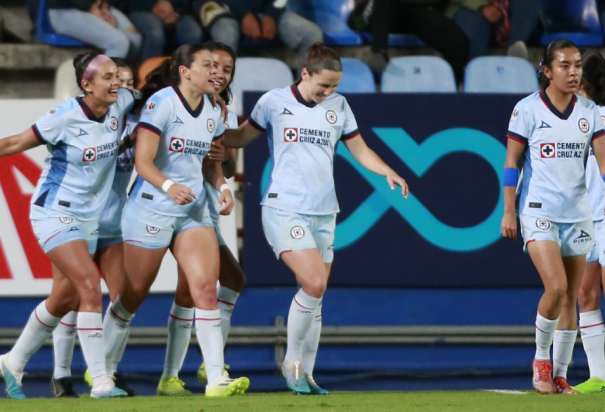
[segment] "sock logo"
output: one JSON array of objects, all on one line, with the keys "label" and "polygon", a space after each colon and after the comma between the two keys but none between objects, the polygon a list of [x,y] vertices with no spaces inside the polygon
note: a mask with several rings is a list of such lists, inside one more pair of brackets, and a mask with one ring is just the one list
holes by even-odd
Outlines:
[{"label": "sock logo", "polygon": [[97,333],[91,335],[87,335],[88,338],[103,338],[103,334],[99,332],[95,332]]}]

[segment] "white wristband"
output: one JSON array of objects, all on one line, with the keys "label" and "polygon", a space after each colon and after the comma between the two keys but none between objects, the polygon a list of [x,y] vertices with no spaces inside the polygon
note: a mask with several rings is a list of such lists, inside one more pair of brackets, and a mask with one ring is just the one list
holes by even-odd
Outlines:
[{"label": "white wristband", "polygon": [[173,184],[174,186],[175,182],[169,179],[168,179],[163,183],[162,188],[162,189],[164,192],[168,192],[169,189]]},{"label": "white wristband", "polygon": [[219,190],[221,193],[225,190],[231,190],[229,186],[225,183],[220,186]]}]

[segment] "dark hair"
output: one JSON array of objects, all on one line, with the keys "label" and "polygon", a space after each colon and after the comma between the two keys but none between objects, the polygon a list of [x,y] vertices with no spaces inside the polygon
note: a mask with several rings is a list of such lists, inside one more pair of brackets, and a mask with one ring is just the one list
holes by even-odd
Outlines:
[{"label": "dark hair", "polygon": [[135,64],[128,60],[121,58],[111,57],[112,61],[113,60],[117,67],[122,67],[129,68],[133,74],[133,77],[137,76],[136,75],[136,68]]},{"label": "dark hair", "polygon": [[224,100],[227,105],[231,103],[232,99],[231,84],[233,80],[235,75],[236,61],[237,60],[236,55],[233,49],[229,46],[223,43],[214,41],[209,41],[203,44],[210,51],[223,51],[227,53],[232,57],[233,61],[233,70],[231,74],[231,79],[225,88],[220,94],[220,97]]},{"label": "dark hair", "polygon": [[600,52],[591,50],[582,55],[583,65],[583,87],[587,95],[599,106],[605,106],[605,59]]},{"label": "dark hair", "polygon": [[[308,48],[306,52],[305,56],[303,60],[303,68],[306,68],[309,74],[312,75],[320,71],[322,69],[308,69],[310,67],[327,60],[336,60],[340,62],[340,57],[337,52],[333,49],[326,46],[321,42],[313,42]],[[302,79],[300,78],[296,80],[295,84],[298,85],[301,83]]]},{"label": "dark hair", "polygon": [[[73,66],[75,70],[76,75],[76,79],[78,87],[84,92],[86,91],[82,87],[82,82],[84,74],[89,65],[93,59],[102,54],[102,53],[94,51],[92,52],[78,54],[73,60]],[[94,80],[94,73],[90,79],[90,80]]]},{"label": "dark hair", "polygon": [[550,43],[544,52],[543,59],[540,63],[540,69],[539,74],[540,82],[540,86],[543,90],[550,85],[550,81],[543,72],[543,68],[547,67],[552,70],[552,63],[555,57],[555,52],[562,49],[569,48],[574,48],[580,51],[576,44],[571,41],[564,39],[559,39]]},{"label": "dark hair", "polygon": [[179,47],[173,54],[170,59],[166,59],[146,76],[144,85],[141,89],[142,97],[141,101],[143,105],[153,94],[162,89],[171,86],[177,86],[181,80],[179,70],[180,65],[190,68],[195,59],[195,54],[203,50],[210,50],[204,45],[186,44]]}]

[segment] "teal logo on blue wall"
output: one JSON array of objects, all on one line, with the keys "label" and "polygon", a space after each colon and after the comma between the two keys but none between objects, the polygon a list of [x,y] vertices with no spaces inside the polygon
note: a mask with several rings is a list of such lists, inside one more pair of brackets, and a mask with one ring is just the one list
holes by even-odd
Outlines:
[{"label": "teal logo on blue wall", "polygon": [[[335,250],[345,248],[361,239],[391,207],[404,219],[425,239],[436,246],[450,251],[469,252],[488,246],[500,238],[500,223],[503,211],[503,203],[502,186],[497,204],[487,219],[475,226],[462,228],[448,226],[440,221],[413,195],[413,187],[407,200],[403,199],[399,190],[391,191],[384,178],[368,171],[356,162],[344,145],[338,145],[337,155],[345,159],[375,190],[348,218],[338,224],[336,229]],[[506,151],[504,145],[488,134],[474,129],[464,128],[456,128],[444,130],[433,135],[420,144],[416,143],[402,128],[372,128],[376,134],[419,178],[444,156],[458,152],[467,152],[482,157],[490,164],[502,182],[503,167]],[[264,168],[261,185],[261,192],[263,194],[270,179],[271,163],[270,158]]]}]

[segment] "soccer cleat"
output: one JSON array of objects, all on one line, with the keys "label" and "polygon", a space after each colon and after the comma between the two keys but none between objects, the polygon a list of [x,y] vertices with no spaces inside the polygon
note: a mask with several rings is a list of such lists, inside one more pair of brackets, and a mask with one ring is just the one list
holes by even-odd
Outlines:
[{"label": "soccer cleat", "polygon": [[115,372],[114,374],[113,372],[113,379],[116,387],[124,391],[128,394],[129,397],[132,397],[137,396],[137,393],[127,385],[125,381],[123,376],[119,373]]},{"label": "soccer cleat", "polygon": [[73,382],[71,377],[67,377],[56,379],[53,377],[51,380],[51,389],[54,395],[58,398],[79,398],[79,394],[75,391]]},{"label": "soccer cleat", "polygon": [[116,398],[127,397],[128,395],[125,391],[121,389],[116,387],[112,377],[107,373],[103,382],[99,384],[92,388],[91,393],[91,398],[103,399],[110,398]]},{"label": "soccer cleat", "polygon": [[554,388],[553,393],[566,394],[579,394],[580,392],[576,390],[571,388],[566,378],[562,377],[555,377],[553,380],[554,384]]},{"label": "soccer cleat", "polygon": [[322,388],[315,382],[313,377],[310,375],[305,375],[311,392],[309,393],[312,395],[329,395],[330,393],[329,391]]},{"label": "soccer cleat", "polygon": [[596,377],[591,377],[590,379],[582,383],[572,387],[572,389],[576,390],[581,393],[598,393],[605,392],[605,381],[600,379]]},{"label": "soccer cleat", "polygon": [[282,366],[282,373],[286,380],[288,388],[292,390],[296,394],[311,394],[311,390],[308,383],[300,360],[293,361],[285,360]]},{"label": "soccer cleat", "polygon": [[[202,362],[197,372],[197,377],[199,382],[206,385],[208,384],[207,374],[205,368],[205,362]],[[223,374],[224,376],[226,372],[228,377],[228,371],[231,367],[227,364],[224,364]]]},{"label": "soccer cleat", "polygon": [[22,391],[22,381],[23,373],[18,374],[10,370],[7,364],[7,360],[8,354],[3,354],[5,355],[0,356],[0,376],[4,379],[6,387],[7,396],[11,399],[26,399],[26,397]]},{"label": "soccer cleat", "polygon": [[84,376],[84,380],[87,385],[92,388],[93,386],[93,382],[92,378],[88,369],[85,372]]},{"label": "soccer cleat", "polygon": [[166,378],[161,378],[157,388],[157,396],[189,396],[193,394],[185,388],[185,383],[177,377],[170,377]]},{"label": "soccer cleat", "polygon": [[540,360],[534,359],[532,366],[533,368],[533,386],[536,391],[541,394],[550,394],[555,393],[555,386],[552,379],[552,372],[553,368],[550,360]]},{"label": "soccer cleat", "polygon": [[206,385],[206,397],[225,397],[244,394],[247,390],[249,388],[250,382],[248,378],[242,377],[234,379],[230,379],[226,373],[222,376],[217,378],[210,384]]}]

